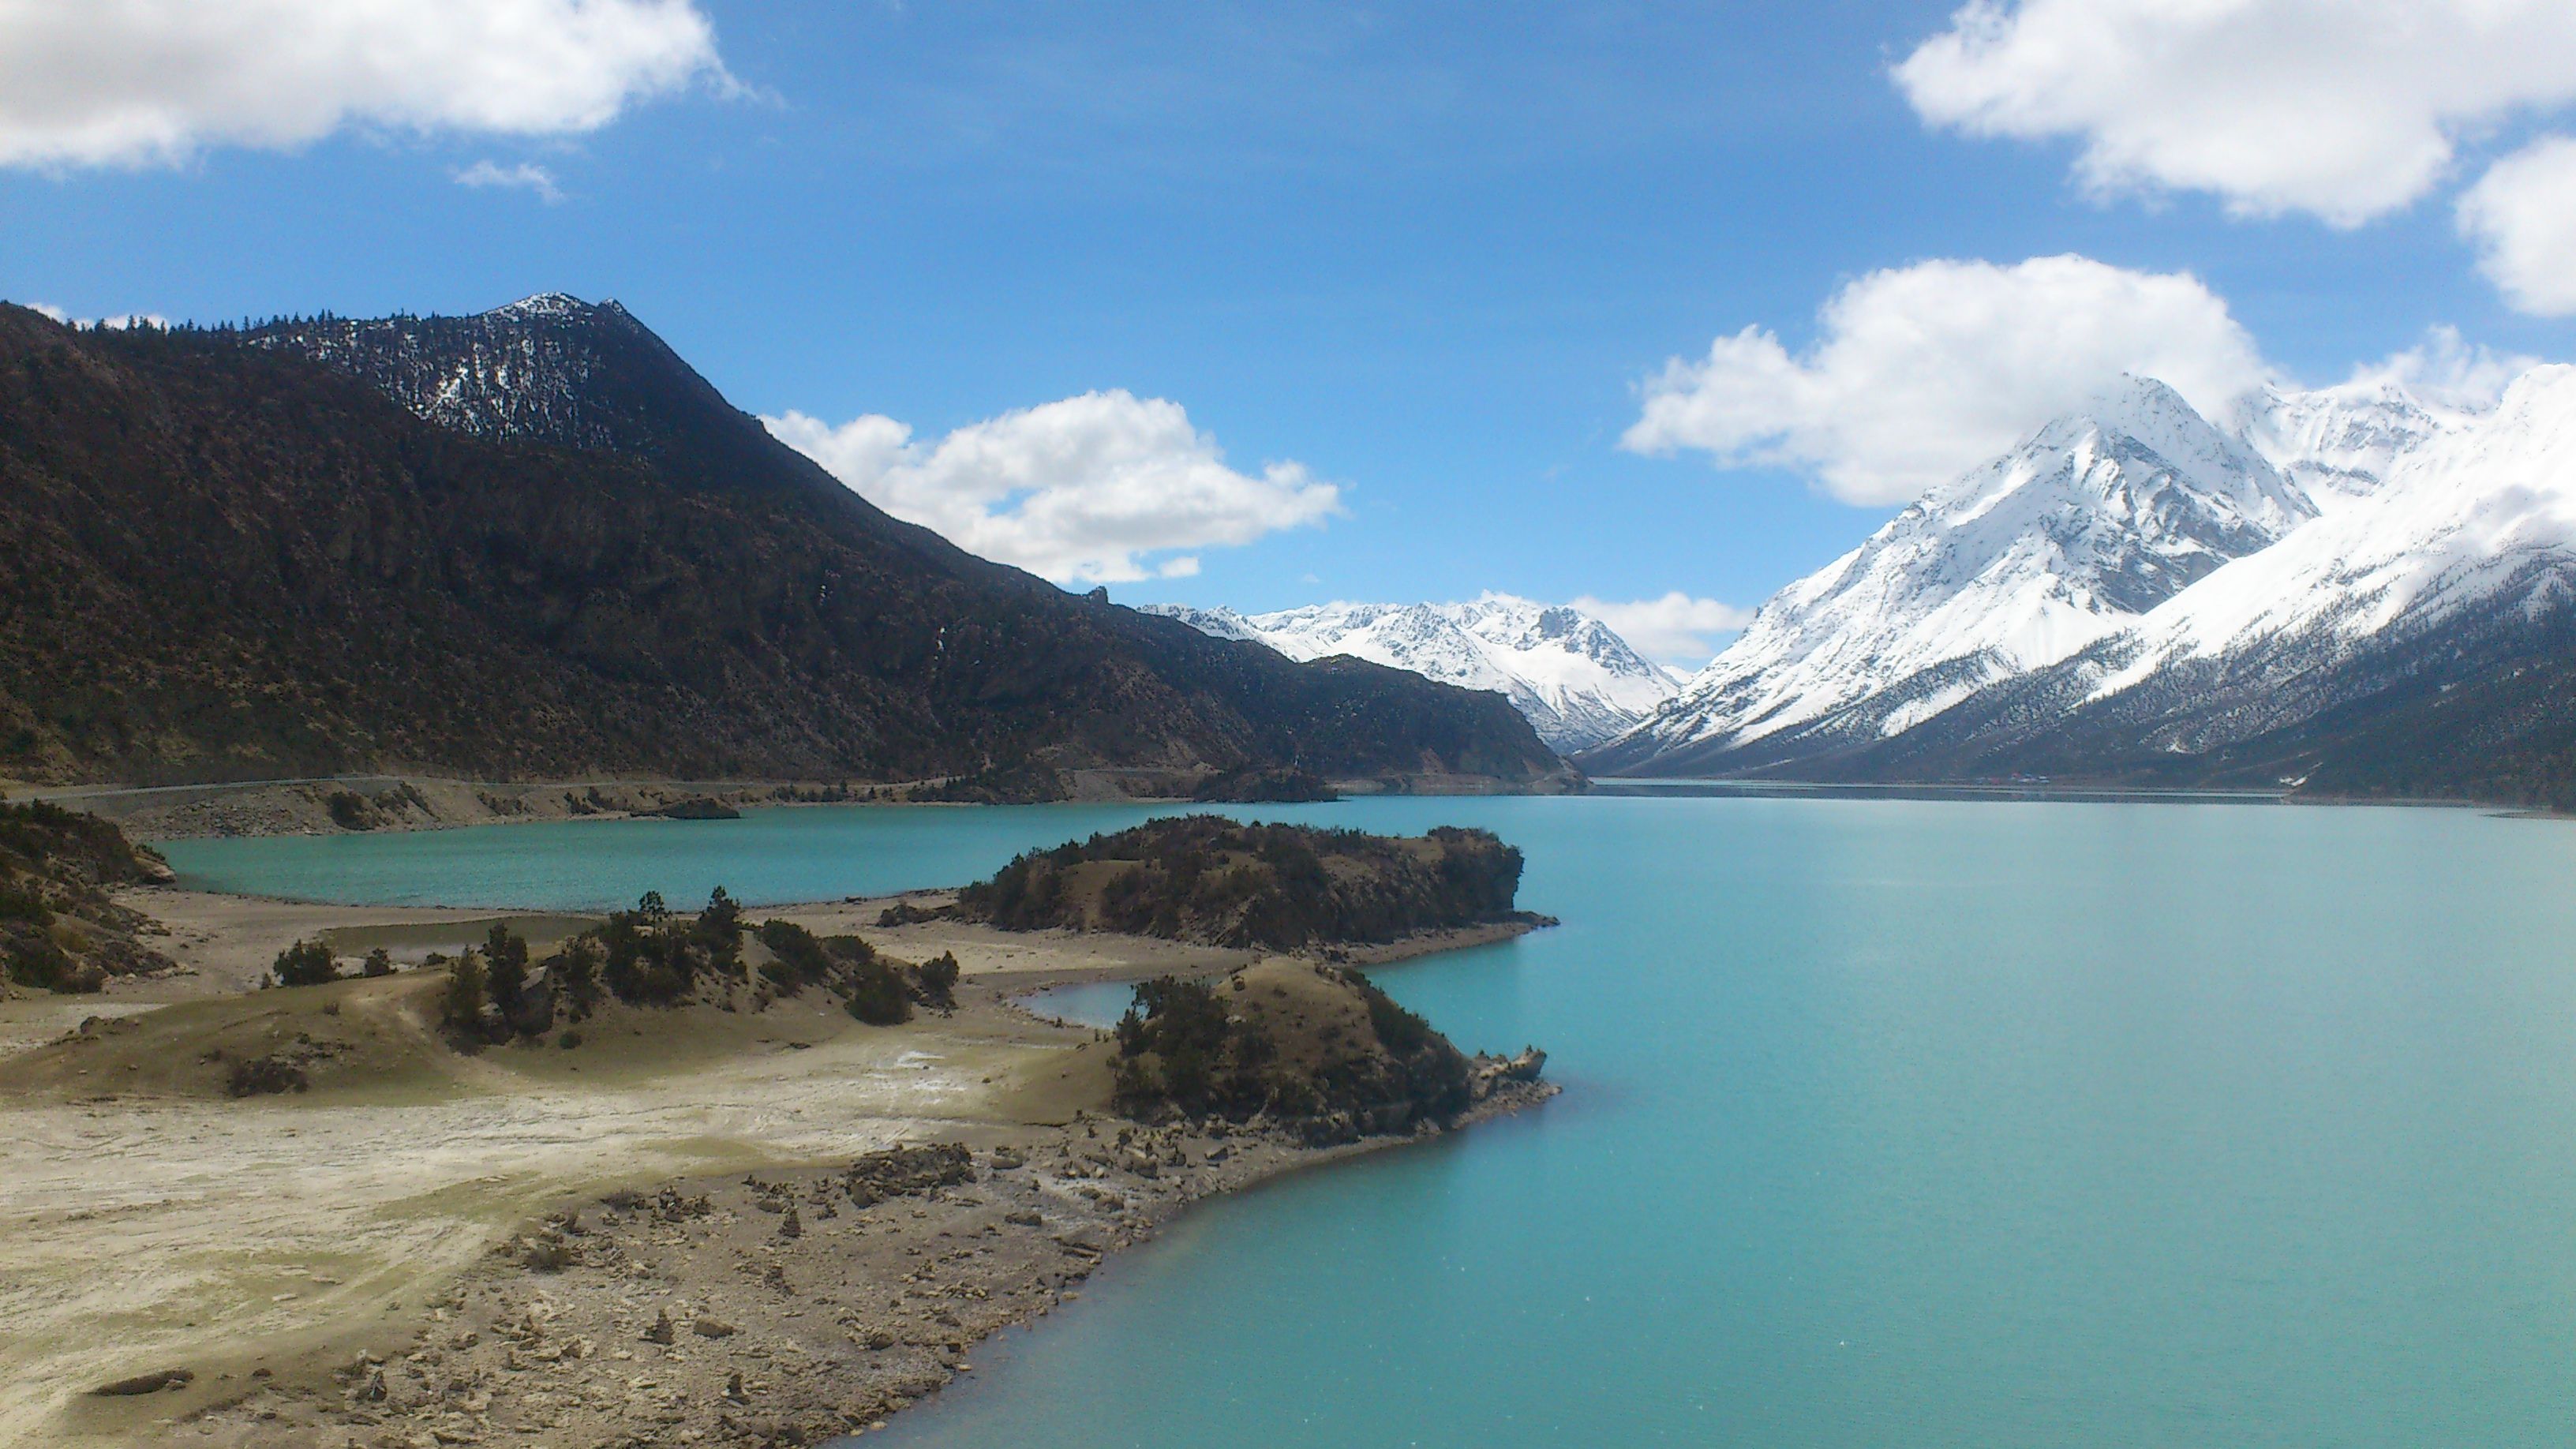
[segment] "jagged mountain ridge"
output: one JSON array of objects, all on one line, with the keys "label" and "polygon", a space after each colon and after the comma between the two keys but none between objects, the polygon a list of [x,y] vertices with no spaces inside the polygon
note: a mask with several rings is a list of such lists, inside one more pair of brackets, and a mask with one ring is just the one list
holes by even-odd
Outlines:
[{"label": "jagged mountain ridge", "polygon": [[2037,776],[2155,784],[2286,785],[2336,795],[2453,797],[2561,806],[2576,804],[2576,721],[2553,707],[2576,697],[2576,369],[2544,366],[2521,377],[2488,412],[2429,405],[2387,382],[2254,398],[2242,437],[2305,496],[2314,516],[2060,659],[1966,684],[1953,700],[1898,729],[1829,736],[1781,734],[1684,756],[1646,757],[1644,767],[1825,779],[1946,780]]},{"label": "jagged mountain ridge", "polygon": [[74,331],[24,309],[0,307],[0,547],[19,566],[0,577],[0,773],[43,779],[187,780],[416,768],[520,780],[600,773],[894,779],[1016,770],[1024,781],[1091,767],[1178,772],[1288,766],[1337,778],[1561,780],[1563,766],[1502,702],[1355,662],[1308,666],[1054,588],[880,513],[740,412],[623,309],[545,299],[474,318],[291,322],[248,331]]},{"label": "jagged mountain ridge", "polygon": [[1260,643],[1300,661],[1346,655],[1410,671],[1441,682],[1504,694],[1550,746],[1568,753],[1599,744],[1630,728],[1679,689],[1672,673],[1645,658],[1600,620],[1573,608],[1489,592],[1463,603],[1401,605],[1335,602],[1247,616],[1232,610],[1149,604],[1146,610],[1182,620],[1210,636]]},{"label": "jagged mountain ridge", "polygon": [[2131,377],[2078,412],[2043,426],[2002,456],[1925,495],[1856,549],[1766,601],[1744,633],[1648,720],[1598,753],[1593,768],[1683,773],[1750,750],[1792,756],[1845,747],[1906,730],[1984,687],[2074,655],[2229,561],[2265,547],[2316,513],[2304,494],[2242,439],[2219,432],[2162,383]]}]

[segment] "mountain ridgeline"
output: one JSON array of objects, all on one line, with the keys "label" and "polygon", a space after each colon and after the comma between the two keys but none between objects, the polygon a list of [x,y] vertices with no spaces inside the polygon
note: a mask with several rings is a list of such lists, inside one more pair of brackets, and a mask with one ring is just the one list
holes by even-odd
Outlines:
[{"label": "mountain ridgeline", "polygon": [[290,321],[242,330],[79,330],[0,304],[0,620],[0,775],[39,780],[220,781],[383,769],[531,780],[611,771],[707,778],[989,780],[1024,798],[1062,792],[1085,769],[1170,794],[1213,772],[1279,770],[1407,788],[1557,786],[1573,778],[1504,700],[1351,660],[1305,664],[1051,586],[885,515],[768,434],[620,307],[546,296],[473,317]]},{"label": "mountain ridgeline", "polygon": [[1905,510],[1863,545],[1768,601],[1743,636],[1648,721],[1579,759],[1594,772],[1888,782],[2005,781],[2268,788],[2333,798],[2450,799],[2576,810],[2576,368],[2537,367],[2488,409],[2425,403],[2390,381],[2256,397],[2223,429],[2160,384],[2137,378]]}]

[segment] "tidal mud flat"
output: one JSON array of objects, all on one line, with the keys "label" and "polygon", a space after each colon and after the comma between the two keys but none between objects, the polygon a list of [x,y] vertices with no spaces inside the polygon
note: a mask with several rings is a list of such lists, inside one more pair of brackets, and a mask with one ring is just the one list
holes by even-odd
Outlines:
[{"label": "tidal mud flat", "polygon": [[[1315,1145],[1295,1131],[1190,1120],[1150,1131],[1108,1115],[1113,1044],[1095,1030],[1036,1019],[1013,1002],[1041,985],[1274,969],[1317,973],[1323,962],[1102,933],[1008,931],[944,920],[876,928],[886,902],[836,902],[774,911],[822,933],[858,927],[890,952],[953,955],[963,971],[954,1012],[873,1028],[808,997],[742,1011],[701,1003],[663,1028],[611,1013],[575,1048],[528,1042],[458,1056],[434,1039],[433,971],[274,992],[242,991],[244,970],[276,942],[313,932],[421,948],[480,929],[493,913],[336,909],[144,889],[130,897],[165,921],[182,974],[83,998],[99,1020],[0,1058],[0,1086],[15,1100],[0,1145],[0,1301],[17,1331],[0,1349],[0,1425],[11,1443],[284,1445],[800,1443],[868,1427],[951,1379],[977,1340],[1044,1314],[1106,1254],[1141,1240],[1195,1200],[1412,1135]],[[206,1091],[197,1045],[219,1026],[382,1055],[381,1080],[240,1102]],[[1532,1104],[1554,1090],[1479,1060],[1483,1098],[1459,1123]],[[1504,922],[1367,950],[1371,962],[1479,943],[1528,928]],[[578,923],[529,917],[530,932]]]}]

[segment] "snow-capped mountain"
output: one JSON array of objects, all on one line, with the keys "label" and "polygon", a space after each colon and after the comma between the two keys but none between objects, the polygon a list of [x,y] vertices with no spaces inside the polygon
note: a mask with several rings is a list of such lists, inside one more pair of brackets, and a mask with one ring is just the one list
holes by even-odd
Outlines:
[{"label": "snow-capped mountain", "polygon": [[1346,654],[1463,687],[1504,693],[1550,746],[1568,752],[1600,743],[1631,727],[1675,693],[1680,683],[1672,673],[1645,659],[1601,621],[1571,608],[1491,593],[1465,603],[1393,605],[1338,602],[1248,616],[1230,610],[1149,604],[1144,610],[1175,618],[1215,637],[1259,642],[1299,661]]},{"label": "snow-capped mountain", "polygon": [[2239,428],[2250,445],[2302,490],[2320,512],[2332,511],[2343,503],[2376,493],[2397,459],[2436,438],[2460,432],[2477,421],[2477,413],[2427,402],[2392,380],[2379,379],[2305,391],[2265,387],[2244,402]]},{"label": "snow-capped mountain", "polygon": [[2071,657],[2230,561],[2265,548],[2317,513],[2305,493],[2243,438],[2220,432],[2161,382],[2130,377],[2078,412],[2046,424],[2004,455],[1925,495],[1856,549],[1768,600],[1742,636],[1638,728],[1600,753],[1595,768],[1683,770],[1766,743],[1764,753],[1804,754],[1849,747],[1904,731],[1989,685]]},{"label": "snow-capped mountain", "polygon": [[2228,694],[2262,695],[2235,700],[2219,736],[2250,734],[2249,725],[2284,722],[2314,706],[2314,684],[2367,655],[2422,641],[2472,622],[2535,620],[2576,600],[2576,367],[2537,367],[2510,386],[2493,412],[2427,432],[2419,443],[2394,455],[2377,490],[2291,533],[2277,545],[2218,571],[2149,614],[2086,662],[2093,672],[2088,704],[2146,691],[2196,666],[2217,666],[2221,677],[2199,681],[2180,716],[2204,715]]},{"label": "snow-capped mountain", "polygon": [[[2523,375],[2485,412],[2426,403],[2389,382],[2257,395],[2242,407],[2238,432],[2224,435],[2174,400],[2153,410],[2163,438],[2106,408],[2051,424],[2009,455],[1925,499],[1854,554],[1782,592],[1740,640],[1651,721],[1583,761],[1594,770],[1767,772],[1828,778],[1947,779],[2043,774],[2165,782],[2304,783],[2341,793],[2459,795],[2565,805],[2576,797],[2568,720],[2576,698],[2576,368],[2545,366]],[[1933,553],[1954,567],[1895,574],[1873,599],[1857,583],[1898,542],[1950,517],[2011,520],[2014,495],[2057,476],[2056,502],[2082,504],[2091,549],[2064,551],[2064,513],[2029,514],[1981,555],[1955,526]],[[2133,491],[2065,486],[2057,462],[2090,477],[2106,458],[2158,484],[2143,511]],[[2116,605],[2170,578],[2180,582],[2143,606],[2086,609],[2053,636],[2028,626],[2083,598]],[[2103,559],[2156,559],[2164,570],[2101,569]],[[1790,629],[1839,604],[1842,614],[1802,637]],[[2146,450],[2170,475],[2108,440],[2115,433]],[[2046,555],[2037,574],[1999,562]],[[2204,519],[2175,536],[2173,519]]]}]

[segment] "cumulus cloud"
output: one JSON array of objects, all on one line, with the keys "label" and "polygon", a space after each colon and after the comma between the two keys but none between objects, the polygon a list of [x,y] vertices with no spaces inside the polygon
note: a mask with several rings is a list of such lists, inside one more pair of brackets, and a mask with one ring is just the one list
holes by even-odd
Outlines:
[{"label": "cumulus cloud", "polygon": [[1751,622],[1752,610],[1674,590],[1658,598],[1616,603],[1586,595],[1573,600],[1570,606],[1601,620],[1642,654],[1665,663],[1695,667],[1706,662],[1717,650],[1709,635],[1738,632]]},{"label": "cumulus cloud", "polygon": [[544,167],[530,163],[520,163],[506,167],[487,158],[453,172],[456,183],[471,188],[528,189],[550,206],[564,198],[552,173]]},{"label": "cumulus cloud", "polygon": [[2423,400],[2456,408],[2482,410],[2493,405],[2510,382],[2542,361],[2536,356],[2499,352],[2483,344],[2468,344],[2455,327],[2434,326],[2419,345],[2393,353],[2386,358],[2357,366],[2346,385],[2395,383]]},{"label": "cumulus cloud", "polygon": [[1869,274],[1844,286],[1821,310],[1815,343],[1797,355],[1759,326],[1718,338],[1705,359],[1674,359],[1645,386],[1642,413],[1621,444],[1637,452],[1707,451],[1720,466],[1787,466],[1810,472],[1832,496],[1863,506],[1903,502],[2006,448],[2033,428],[2072,407],[2124,372],[2158,377],[2207,413],[2221,409],[2267,376],[2256,346],[2219,298],[2190,274],[2133,272],[2074,255],[2004,265],[1943,259]]},{"label": "cumulus cloud", "polygon": [[708,18],[686,0],[154,0],[0,3],[0,165],[52,167],[173,163],[214,144],[290,148],[352,125],[524,135],[588,131],[608,123],[629,103],[705,80],[729,88]]},{"label": "cumulus cloud", "polygon": [[2459,200],[2459,226],[2480,248],[2480,269],[2518,310],[2549,317],[2576,314],[2576,137],[2550,135],[2495,163]]},{"label": "cumulus cloud", "polygon": [[1977,136],[2079,140],[2078,178],[2096,193],[2159,188],[2206,191],[2243,214],[2309,213],[2348,227],[2412,203],[2443,181],[2461,138],[2519,112],[2576,101],[2576,6],[2557,0],[1973,0],[1894,68],[1894,80],[1923,119]]},{"label": "cumulus cloud", "polygon": [[908,425],[873,413],[836,426],[798,412],[762,419],[774,435],[816,460],[841,481],[894,516],[932,528],[970,552],[1021,567],[1057,582],[1119,582],[1195,575],[1200,560],[1184,550],[1245,544],[1273,531],[1318,524],[1341,510],[1338,486],[1316,480],[1295,462],[1272,463],[1255,476],[1227,466],[1215,441],[1192,425],[1180,404],[1117,390],[1084,394],[965,426],[932,443],[915,440]]}]

